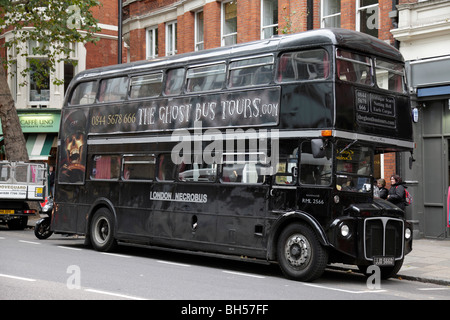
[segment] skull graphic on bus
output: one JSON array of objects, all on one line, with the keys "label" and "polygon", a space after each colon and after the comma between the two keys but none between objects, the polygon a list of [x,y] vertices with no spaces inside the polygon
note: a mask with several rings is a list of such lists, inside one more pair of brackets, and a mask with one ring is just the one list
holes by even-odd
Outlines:
[{"label": "skull graphic on bus", "polygon": [[60,163],[59,182],[74,183],[83,182],[86,165],[86,136],[87,118],[84,110],[75,110],[67,115],[63,122],[62,135],[62,143],[60,153]]}]

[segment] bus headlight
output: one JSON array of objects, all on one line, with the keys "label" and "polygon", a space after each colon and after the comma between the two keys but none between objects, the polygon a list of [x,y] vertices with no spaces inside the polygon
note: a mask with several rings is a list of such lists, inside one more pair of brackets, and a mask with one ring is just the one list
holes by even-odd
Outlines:
[{"label": "bus headlight", "polygon": [[406,228],[405,231],[405,239],[408,240],[411,238],[412,234],[411,230],[410,228]]},{"label": "bus headlight", "polygon": [[350,227],[349,229],[348,225],[344,224],[340,227],[340,232],[342,237],[348,237],[350,233]]}]

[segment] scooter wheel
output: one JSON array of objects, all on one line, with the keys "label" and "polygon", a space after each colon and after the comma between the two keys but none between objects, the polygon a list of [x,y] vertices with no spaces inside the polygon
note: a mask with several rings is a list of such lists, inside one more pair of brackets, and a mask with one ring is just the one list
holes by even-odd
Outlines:
[{"label": "scooter wheel", "polygon": [[53,233],[50,229],[50,220],[46,218],[44,218],[37,221],[34,231],[35,235],[38,239],[39,239],[43,240],[49,238]]}]

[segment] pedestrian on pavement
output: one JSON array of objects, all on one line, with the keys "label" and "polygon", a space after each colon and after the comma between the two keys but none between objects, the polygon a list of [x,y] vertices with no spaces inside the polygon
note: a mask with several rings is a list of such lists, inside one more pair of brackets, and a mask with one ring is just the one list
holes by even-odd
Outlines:
[{"label": "pedestrian on pavement", "polygon": [[51,196],[54,197],[54,189],[55,175],[54,168],[55,167],[51,166],[49,168],[49,184]]},{"label": "pedestrian on pavement", "polygon": [[379,180],[378,178],[377,184],[379,191],[379,197],[383,199],[387,199],[389,191],[388,190],[386,187],[386,183],[385,179],[381,178]]},{"label": "pedestrian on pavement", "polygon": [[400,176],[393,174],[390,179],[391,183],[391,186],[389,190],[387,200],[394,204],[403,210],[405,210],[406,202],[406,198],[405,187]]}]

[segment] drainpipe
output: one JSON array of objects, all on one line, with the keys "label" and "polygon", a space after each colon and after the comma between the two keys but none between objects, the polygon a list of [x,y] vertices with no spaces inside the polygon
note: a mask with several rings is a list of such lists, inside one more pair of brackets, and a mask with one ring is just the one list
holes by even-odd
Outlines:
[{"label": "drainpipe", "polygon": [[[315,0],[307,0],[307,30],[312,30],[313,28],[313,24],[314,13],[313,1]],[[396,0],[392,0],[394,1]]]},{"label": "drainpipe", "polygon": [[122,62],[122,0],[118,0],[118,64],[121,64]]},{"label": "drainpipe", "polygon": [[[398,13],[397,6],[399,2],[399,0],[392,0],[392,10],[393,11],[389,12],[389,19],[390,17],[393,23],[393,27],[394,29],[398,28]],[[399,49],[400,43],[397,39],[395,39],[394,46],[397,49]]]}]

